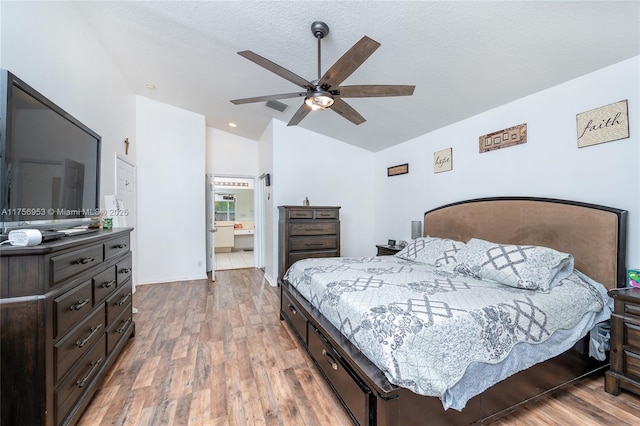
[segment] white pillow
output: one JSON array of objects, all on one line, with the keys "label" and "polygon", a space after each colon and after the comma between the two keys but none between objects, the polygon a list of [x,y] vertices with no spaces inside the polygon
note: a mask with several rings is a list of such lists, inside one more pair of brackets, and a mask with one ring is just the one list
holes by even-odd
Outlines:
[{"label": "white pillow", "polygon": [[560,281],[572,273],[574,265],[574,260],[571,254],[560,252],[550,248],[538,246],[510,245],[500,244],[478,239],[472,239],[456,254],[457,261],[456,272],[514,287],[547,292]]},{"label": "white pillow", "polygon": [[429,237],[420,237],[413,240],[404,248],[399,252],[394,255],[403,259],[439,267],[445,267],[452,270],[456,263],[456,253],[465,246],[465,243],[458,241],[448,239]]}]

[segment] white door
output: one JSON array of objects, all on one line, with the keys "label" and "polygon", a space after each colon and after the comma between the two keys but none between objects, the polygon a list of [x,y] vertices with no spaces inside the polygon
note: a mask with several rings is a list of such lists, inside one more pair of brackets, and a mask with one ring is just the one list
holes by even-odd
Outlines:
[{"label": "white door", "polygon": [[136,165],[118,155],[116,158],[116,192],[115,197],[119,206],[123,206],[127,213],[118,218],[120,226],[133,227],[135,228],[136,224]]},{"label": "white door", "polygon": [[214,210],[214,187],[213,176],[207,173],[206,178],[206,230],[208,236],[206,240],[207,260],[207,272],[211,271],[211,281],[215,281],[215,234],[216,230],[214,224],[215,211]]},{"label": "white door", "polygon": [[[136,172],[136,165],[127,159],[116,153],[116,192],[115,197],[120,207],[125,209],[126,214],[118,217],[118,225],[121,227],[133,227],[134,230],[131,234],[131,249],[134,254],[133,261],[133,271],[132,282],[134,291],[137,280],[136,255],[136,233],[135,229],[136,225],[136,189],[137,185]],[[134,313],[136,312],[134,307]]]}]

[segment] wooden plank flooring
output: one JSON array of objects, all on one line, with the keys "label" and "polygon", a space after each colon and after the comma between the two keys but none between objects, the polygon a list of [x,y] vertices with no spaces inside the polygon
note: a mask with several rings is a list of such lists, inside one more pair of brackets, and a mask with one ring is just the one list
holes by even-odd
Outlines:
[{"label": "wooden plank flooring", "polygon": [[[138,286],[134,298],[134,306],[140,310],[135,316],[136,336],[130,341],[98,391],[79,422],[81,426],[111,425],[351,425],[349,419],[306,353],[298,344],[288,327],[279,320],[279,292],[264,280],[261,272],[255,268],[216,272],[216,283],[205,280]],[[565,391],[560,392],[493,423],[500,426],[557,425],[569,426],[630,425],[640,424],[640,398],[624,391],[618,398],[604,392],[602,376],[588,379]]]}]

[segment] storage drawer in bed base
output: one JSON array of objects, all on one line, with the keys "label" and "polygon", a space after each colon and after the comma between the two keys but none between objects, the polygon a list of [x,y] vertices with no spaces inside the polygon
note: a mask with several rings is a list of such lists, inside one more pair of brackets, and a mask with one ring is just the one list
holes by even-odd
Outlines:
[{"label": "storage drawer in bed base", "polygon": [[308,348],[310,353],[338,397],[354,421],[359,425],[367,425],[374,424],[372,417],[374,412],[370,407],[374,404],[372,392],[352,371],[348,365],[315,327],[309,325],[308,336]]}]

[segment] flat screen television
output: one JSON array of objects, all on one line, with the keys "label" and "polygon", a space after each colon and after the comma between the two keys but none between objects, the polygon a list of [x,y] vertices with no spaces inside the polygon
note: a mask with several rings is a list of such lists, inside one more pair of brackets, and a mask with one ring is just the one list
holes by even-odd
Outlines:
[{"label": "flat screen television", "polygon": [[99,215],[99,200],[101,137],[9,71],[0,69],[0,231],[4,233],[17,228],[60,229],[97,222]]}]

